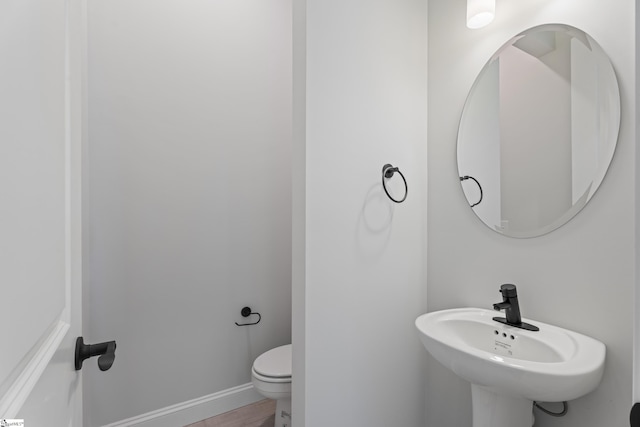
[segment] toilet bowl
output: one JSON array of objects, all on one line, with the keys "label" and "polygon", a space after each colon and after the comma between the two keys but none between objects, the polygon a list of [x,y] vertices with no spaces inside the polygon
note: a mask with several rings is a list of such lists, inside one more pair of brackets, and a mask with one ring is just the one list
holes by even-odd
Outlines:
[{"label": "toilet bowl", "polygon": [[251,374],[252,382],[256,390],[262,395],[268,398],[276,400],[276,406],[275,427],[292,427],[291,418],[291,377],[292,367],[291,344],[289,344],[269,350],[261,355],[254,361]]}]

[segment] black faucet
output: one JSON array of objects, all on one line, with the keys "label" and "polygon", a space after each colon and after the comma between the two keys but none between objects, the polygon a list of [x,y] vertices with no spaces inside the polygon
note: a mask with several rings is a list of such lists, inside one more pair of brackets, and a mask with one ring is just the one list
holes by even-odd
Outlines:
[{"label": "black faucet", "polygon": [[516,286],[512,284],[503,284],[499,290],[503,297],[503,301],[498,303],[493,304],[494,310],[499,311],[504,309],[506,317],[494,317],[493,320],[512,326],[532,331],[539,331],[539,328],[530,324],[522,322],[518,300]]}]

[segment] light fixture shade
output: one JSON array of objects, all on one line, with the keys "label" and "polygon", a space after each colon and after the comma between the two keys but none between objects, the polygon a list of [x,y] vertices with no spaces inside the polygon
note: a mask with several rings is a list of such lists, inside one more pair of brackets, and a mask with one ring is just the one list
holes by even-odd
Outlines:
[{"label": "light fixture shade", "polygon": [[467,27],[471,29],[475,29],[483,27],[489,24],[494,19],[495,13],[495,0],[467,0]]}]

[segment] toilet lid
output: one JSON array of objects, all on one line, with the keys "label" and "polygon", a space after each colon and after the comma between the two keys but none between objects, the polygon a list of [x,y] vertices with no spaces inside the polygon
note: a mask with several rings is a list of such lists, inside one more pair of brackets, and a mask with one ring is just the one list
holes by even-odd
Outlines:
[{"label": "toilet lid", "polygon": [[292,355],[291,344],[281,346],[268,351],[259,356],[254,362],[253,369],[260,375],[277,378],[291,377],[292,369]]}]

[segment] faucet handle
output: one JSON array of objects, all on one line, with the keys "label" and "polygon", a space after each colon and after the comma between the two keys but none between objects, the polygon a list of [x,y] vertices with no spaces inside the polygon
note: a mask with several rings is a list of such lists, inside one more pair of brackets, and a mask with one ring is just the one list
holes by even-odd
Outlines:
[{"label": "faucet handle", "polygon": [[517,290],[515,285],[511,284],[502,284],[499,292],[503,295],[504,299],[509,298],[517,297]]}]

